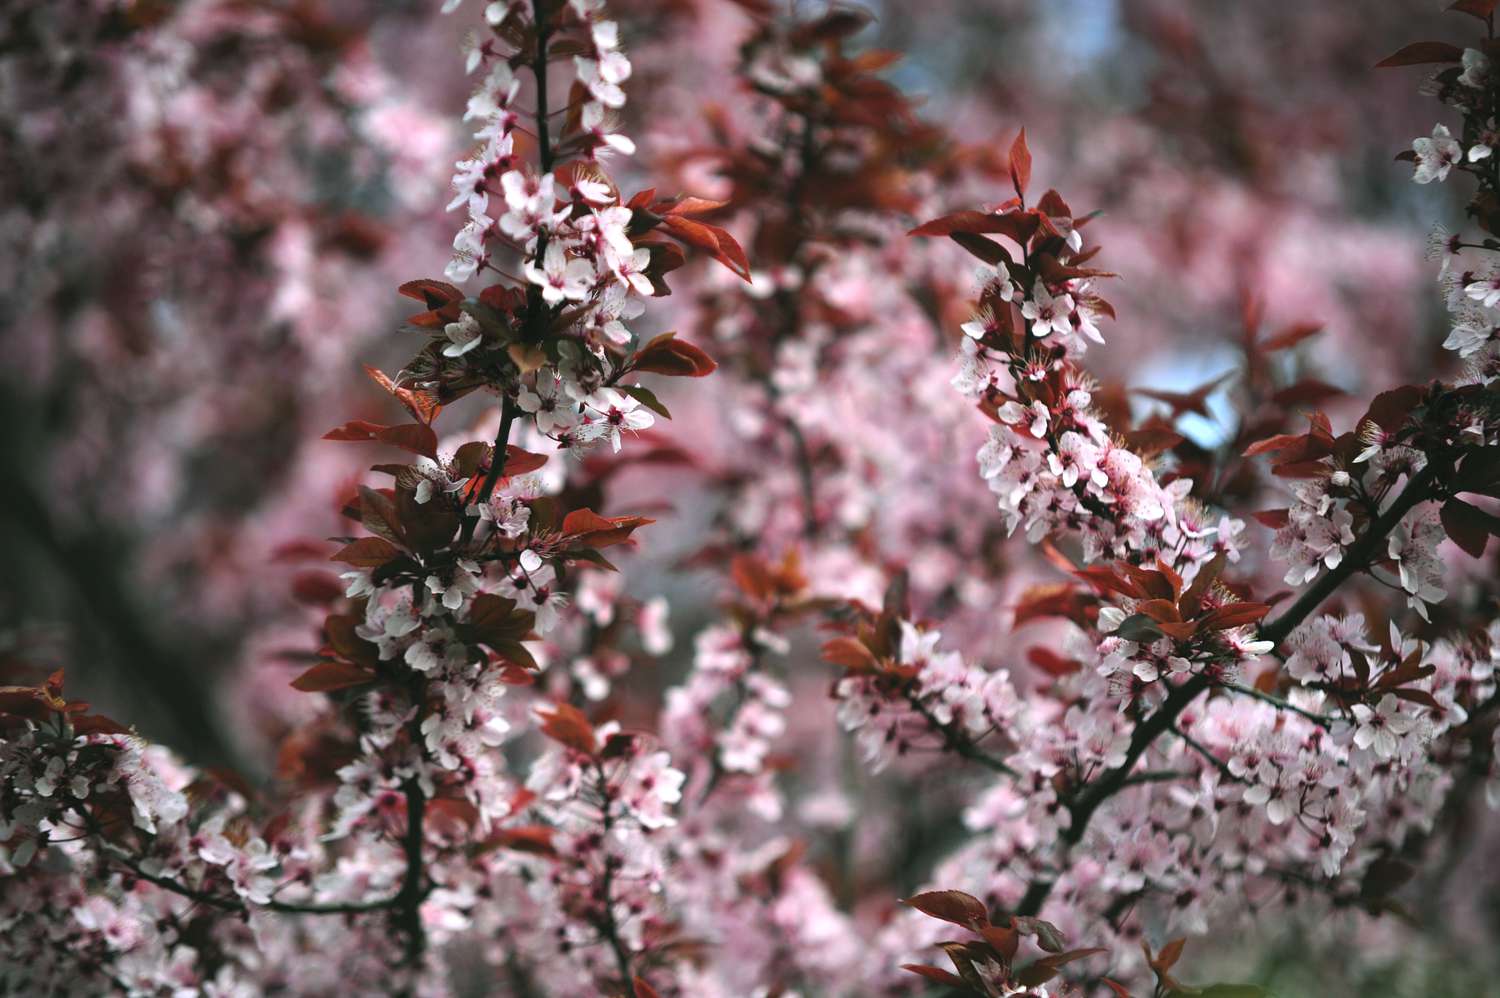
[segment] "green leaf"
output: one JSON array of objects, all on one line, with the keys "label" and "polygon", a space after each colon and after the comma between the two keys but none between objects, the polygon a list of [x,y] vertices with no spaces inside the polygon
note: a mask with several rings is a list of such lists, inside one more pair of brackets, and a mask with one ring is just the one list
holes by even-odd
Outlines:
[{"label": "green leaf", "polygon": [[619,387],[620,392],[633,398],[652,411],[666,419],[672,419],[671,414],[667,408],[652,391],[644,387],[639,386]]},{"label": "green leaf", "polygon": [[1138,613],[1127,617],[1120,625],[1114,634],[1121,638],[1140,643],[1151,642],[1163,635],[1150,618],[1143,614]]}]

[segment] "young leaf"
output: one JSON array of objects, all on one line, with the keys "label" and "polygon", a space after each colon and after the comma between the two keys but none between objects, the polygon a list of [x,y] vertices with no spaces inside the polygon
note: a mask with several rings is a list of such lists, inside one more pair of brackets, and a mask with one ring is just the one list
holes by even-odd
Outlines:
[{"label": "young leaf", "polygon": [[347,442],[368,441],[377,439],[377,434],[387,428],[383,425],[363,420],[352,420],[325,433],[322,439],[333,441]]},{"label": "young leaf", "polygon": [[902,964],[902,969],[920,976],[928,980],[957,989],[967,989],[967,984],[964,980],[953,973],[931,965],[921,964]]},{"label": "young leaf", "polygon": [[1416,42],[1408,45],[1377,63],[1375,68],[1388,68],[1437,63],[1456,63],[1461,61],[1463,50],[1451,44],[1439,42]]},{"label": "young leaf", "polygon": [[724,229],[700,221],[690,220],[680,215],[674,215],[663,218],[662,224],[672,236],[697,248],[704,250],[742,279],[748,283],[752,281],[748,258],[736,240]]},{"label": "young leaf", "polygon": [[820,653],[825,661],[853,672],[867,672],[875,669],[877,661],[873,653],[857,638],[850,636],[841,636],[830,639],[821,646]]},{"label": "young leaf", "polygon": [[1018,932],[1024,935],[1031,935],[1036,938],[1038,946],[1049,953],[1060,954],[1065,951],[1066,941],[1055,925],[1039,918],[1031,917],[1016,917],[1013,921],[1013,925]]},{"label": "young leaf", "polygon": [[597,738],[593,727],[580,710],[565,701],[550,705],[537,707],[537,713],[543,722],[541,729],[547,736],[586,755],[594,755],[598,749]]},{"label": "young leaf", "polygon": [[437,437],[431,427],[421,423],[413,423],[383,428],[376,433],[376,438],[381,441],[425,457],[436,459],[437,451]]},{"label": "young leaf", "polygon": [[696,346],[676,338],[675,334],[669,332],[655,337],[638,352],[632,362],[632,369],[639,372],[657,373],[669,376],[704,377],[712,373],[718,366],[708,354]]},{"label": "young leaf", "polygon": [[1468,14],[1486,22],[1494,13],[1497,6],[1497,0],[1457,0],[1445,9],[1449,11]]},{"label": "young leaf", "polygon": [[292,687],[304,692],[329,692],[367,684],[374,681],[376,677],[373,672],[348,662],[330,660],[318,663],[292,681]]},{"label": "young leaf", "polygon": [[385,539],[378,537],[366,537],[350,542],[328,559],[363,568],[376,568],[402,555],[402,551]]},{"label": "young leaf", "polygon": [[671,415],[668,409],[653,392],[642,386],[619,387],[620,392],[635,399],[647,408],[666,419],[671,419]]},{"label": "young leaf", "polygon": [[1471,557],[1479,558],[1484,554],[1490,534],[1500,523],[1495,517],[1458,498],[1451,498],[1441,507],[1440,520],[1450,539]]},{"label": "young leaf", "polygon": [[1026,142],[1024,126],[1011,146],[1009,157],[1009,170],[1018,197],[1023,197],[1031,179],[1032,159]]},{"label": "young leaf", "polygon": [[906,899],[901,902],[932,917],[971,929],[989,924],[988,911],[983,903],[969,894],[954,890],[942,890],[922,893]]}]

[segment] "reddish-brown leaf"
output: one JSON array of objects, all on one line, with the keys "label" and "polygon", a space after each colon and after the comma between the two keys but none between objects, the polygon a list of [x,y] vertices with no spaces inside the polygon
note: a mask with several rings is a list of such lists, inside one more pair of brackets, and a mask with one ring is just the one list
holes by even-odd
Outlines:
[{"label": "reddish-brown leaf", "polygon": [[1074,574],[1089,583],[1101,595],[1113,592],[1131,598],[1141,598],[1147,595],[1136,582],[1130,579],[1123,579],[1108,566],[1095,564],[1082,569],[1075,570]]},{"label": "reddish-brown leaf", "polygon": [[1084,958],[1100,953],[1108,952],[1106,948],[1100,947],[1074,949],[1041,958],[1037,964],[1057,968]]},{"label": "reddish-brown leaf", "polygon": [[1440,513],[1441,522],[1450,539],[1465,552],[1476,559],[1483,556],[1492,529],[1497,522],[1495,518],[1461,499],[1451,498],[1442,507]]},{"label": "reddish-brown leaf", "polygon": [[1181,621],[1181,616],[1174,601],[1166,598],[1156,598],[1140,602],[1137,606],[1137,612],[1142,613],[1154,621],[1161,623],[1169,622],[1176,623]]},{"label": "reddish-brown leaf", "polygon": [[383,428],[375,434],[380,441],[428,458],[436,459],[437,449],[437,436],[430,426],[420,423],[413,423]]},{"label": "reddish-brown leaf", "polygon": [[724,200],[712,200],[689,195],[683,195],[674,201],[661,203],[653,207],[653,212],[666,216],[676,215],[685,216],[691,216],[711,213],[728,206],[729,202]]},{"label": "reddish-brown leaf", "polygon": [[328,692],[367,684],[375,680],[375,673],[349,662],[339,661],[323,661],[312,667],[292,681],[292,687],[304,692]]},{"label": "reddish-brown leaf", "polygon": [[537,713],[542,722],[541,730],[550,738],[591,757],[598,749],[597,738],[592,725],[581,711],[566,702],[560,702],[537,708]]},{"label": "reddish-brown leaf", "polygon": [[357,635],[357,628],[362,621],[346,614],[334,614],[327,617],[324,624],[324,632],[329,645],[335,653],[346,660],[373,671],[379,661],[378,646]]},{"label": "reddish-brown leaf", "polygon": [[305,570],[294,574],[291,585],[291,591],[294,598],[301,602],[313,605],[326,605],[342,597],[344,593],[345,586],[338,577],[329,572],[317,570]]},{"label": "reddish-brown leaf", "polygon": [[967,990],[967,984],[964,980],[953,973],[931,965],[921,964],[902,964],[902,969],[943,985],[957,989]]},{"label": "reddish-brown leaf", "polygon": [[1015,929],[1009,926],[990,926],[981,927],[978,931],[983,937],[1000,955],[1005,963],[1009,964],[1015,957],[1019,947],[1020,935]]},{"label": "reddish-brown leaf", "polygon": [[396,385],[394,381],[377,368],[364,364],[364,369],[369,377],[403,404],[413,417],[425,424],[430,424],[441,409],[432,397]]},{"label": "reddish-brown leaf", "polygon": [[705,251],[745,281],[750,282],[751,278],[749,261],[740,245],[729,233],[719,227],[677,215],[663,217],[662,225],[671,235],[683,242]]},{"label": "reddish-brown leaf", "polygon": [[429,279],[419,279],[404,283],[397,289],[401,295],[424,302],[430,308],[436,308],[443,304],[463,300],[464,294],[453,285],[440,281]]},{"label": "reddish-brown leaf", "polygon": [[458,318],[460,304],[465,297],[459,289],[440,281],[423,279],[404,283],[398,290],[402,295],[422,302],[427,311],[409,317],[407,321],[418,327],[435,327]]},{"label": "reddish-brown leaf", "polygon": [[546,826],[515,826],[499,830],[489,839],[487,844],[497,847],[525,853],[544,855],[554,855],[553,829]]},{"label": "reddish-brown leaf", "polygon": [[690,343],[676,338],[675,334],[668,332],[655,337],[637,353],[632,363],[633,371],[663,374],[669,376],[704,377],[716,371],[717,365],[707,353]]},{"label": "reddish-brown leaf", "polygon": [[1043,961],[1038,961],[1017,971],[1015,977],[1016,983],[1027,988],[1036,987],[1050,980],[1059,974],[1058,969],[1047,964]]},{"label": "reddish-brown leaf", "polygon": [[1289,509],[1285,508],[1257,511],[1252,511],[1250,515],[1264,526],[1273,529],[1279,529],[1289,524]]},{"label": "reddish-brown leaf", "polygon": [[953,890],[942,890],[922,893],[906,899],[901,902],[932,917],[968,928],[975,929],[989,924],[988,911],[984,904],[976,898],[964,892]]},{"label": "reddish-brown leaf", "polygon": [[1151,965],[1153,969],[1161,973],[1169,972],[1180,958],[1186,943],[1186,938],[1178,938],[1167,943],[1156,955]]},{"label": "reddish-brown leaf", "polygon": [[1010,255],[1002,245],[984,236],[968,232],[959,231],[949,234],[952,239],[972,255],[993,266],[1003,262],[1009,265],[1012,261]]},{"label": "reddish-brown leaf", "polygon": [[352,420],[325,433],[322,439],[333,441],[368,441],[377,439],[377,434],[387,428],[383,425],[363,420]]},{"label": "reddish-brown leaf", "polygon": [[1050,649],[1043,646],[1034,646],[1027,651],[1027,660],[1049,676],[1060,677],[1076,673],[1081,667],[1081,663],[1076,659],[1063,657]]},{"label": "reddish-brown leaf", "polygon": [[1344,390],[1319,379],[1305,378],[1275,392],[1271,399],[1276,405],[1284,407],[1295,407],[1312,404],[1317,404],[1347,394]]},{"label": "reddish-brown leaf", "polygon": [[1018,628],[1032,620],[1050,617],[1071,617],[1081,609],[1080,596],[1075,586],[1067,581],[1032,585],[1023,591],[1017,602],[1011,628]]},{"label": "reddish-brown leaf", "polygon": [[401,550],[383,538],[375,537],[358,538],[347,544],[329,559],[362,568],[376,568],[402,555]]},{"label": "reddish-brown leaf", "polygon": [[1487,20],[1494,14],[1497,4],[1497,0],[1455,0],[1446,10],[1468,14],[1482,20]]},{"label": "reddish-brown leaf", "polygon": [[1304,435],[1298,434],[1279,434],[1253,443],[1242,452],[1242,456],[1251,457],[1266,453],[1288,448],[1303,440]]},{"label": "reddish-brown leaf", "polygon": [[1431,693],[1423,690],[1407,688],[1399,688],[1391,691],[1396,697],[1425,706],[1431,709],[1440,711],[1444,708]]},{"label": "reddish-brown leaf", "polygon": [[841,636],[830,639],[821,646],[820,652],[823,659],[831,664],[853,672],[867,672],[875,669],[877,662],[876,658],[863,642],[852,636]]},{"label": "reddish-brown leaf", "polygon": [[41,721],[53,712],[62,710],[67,704],[60,698],[45,688],[14,686],[0,686],[0,716],[13,716],[37,721]]},{"label": "reddish-brown leaf", "polygon": [[116,721],[104,715],[96,714],[81,714],[70,718],[75,735],[106,734],[125,734],[129,732],[128,728]]},{"label": "reddish-brown leaf", "polygon": [[1009,155],[1009,171],[1018,197],[1023,197],[1030,181],[1032,168],[1032,159],[1026,142],[1024,126],[1012,144]]},{"label": "reddish-brown leaf", "polygon": [[528,473],[544,466],[549,459],[547,455],[531,452],[515,445],[507,445],[505,461],[502,471],[503,477],[511,477]]},{"label": "reddish-brown leaf", "polygon": [[519,609],[514,601],[496,594],[486,593],[477,595],[472,601],[468,617],[463,623],[462,628],[477,640],[499,650],[498,646],[522,641],[534,626],[534,615],[529,611]]},{"label": "reddish-brown leaf", "polygon": [[638,516],[604,517],[587,508],[571,511],[563,520],[561,531],[579,544],[595,548],[602,548],[625,542],[636,529],[654,522],[647,518]]},{"label": "reddish-brown leaf", "polygon": [[1462,60],[1462,49],[1451,44],[1439,42],[1416,42],[1406,46],[1376,64],[1376,68],[1386,68],[1439,63],[1456,63]]},{"label": "reddish-brown leaf", "polygon": [[1322,331],[1324,327],[1322,323],[1302,322],[1289,325],[1268,338],[1260,344],[1260,349],[1266,352],[1271,352],[1289,348]]},{"label": "reddish-brown leaf", "polygon": [[1036,232],[1039,222],[1034,214],[995,214],[972,210],[963,210],[931,220],[909,231],[909,235],[920,236],[950,236],[958,231],[976,234],[1002,234],[1023,245]]},{"label": "reddish-brown leaf", "polygon": [[1358,425],[1362,426],[1367,421],[1373,422],[1386,431],[1397,431],[1404,424],[1415,407],[1421,404],[1425,396],[1425,389],[1416,385],[1407,385],[1381,392],[1374,398]]},{"label": "reddish-brown leaf", "polygon": [[1013,927],[1022,935],[1032,935],[1042,949],[1050,953],[1059,954],[1065,951],[1066,943],[1065,938],[1055,925],[1043,919],[1032,917],[1017,917],[1012,920]]},{"label": "reddish-brown leaf", "polygon": [[1210,630],[1223,630],[1256,622],[1264,617],[1269,611],[1269,606],[1261,603],[1237,603],[1215,609],[1199,621],[1200,627]]},{"label": "reddish-brown leaf", "polygon": [[731,577],[740,591],[753,599],[763,600],[769,597],[774,587],[769,568],[761,558],[752,554],[741,554],[734,557],[731,563]]}]

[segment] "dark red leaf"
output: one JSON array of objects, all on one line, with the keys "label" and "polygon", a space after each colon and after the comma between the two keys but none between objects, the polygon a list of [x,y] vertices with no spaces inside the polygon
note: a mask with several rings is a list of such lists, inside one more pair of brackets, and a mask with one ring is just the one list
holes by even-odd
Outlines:
[{"label": "dark red leaf", "polygon": [[1199,621],[1200,627],[1209,630],[1222,630],[1253,623],[1263,618],[1269,611],[1269,606],[1259,603],[1237,603],[1215,609]]},{"label": "dark red leaf", "polygon": [[324,661],[312,667],[292,681],[292,687],[304,692],[328,692],[368,684],[376,679],[374,672],[348,662],[340,661]]},{"label": "dark red leaf", "polygon": [[1030,181],[1032,168],[1032,159],[1026,141],[1023,127],[1011,146],[1009,157],[1009,171],[1018,196],[1023,198]]},{"label": "dark red leaf", "polygon": [[346,545],[329,559],[362,568],[376,568],[401,555],[401,550],[383,538],[375,537],[367,537],[355,540]]},{"label": "dark red leaf", "polygon": [[1039,223],[1034,214],[995,214],[972,210],[963,210],[931,220],[909,231],[908,235],[921,236],[950,236],[957,231],[975,234],[1002,234],[1023,245],[1036,231]]},{"label": "dark red leaf", "polygon": [[1344,390],[1318,379],[1305,378],[1274,393],[1272,400],[1277,406],[1292,407],[1319,403],[1347,394]]},{"label": "dark red leaf", "polygon": [[1043,646],[1034,646],[1027,651],[1027,660],[1045,673],[1054,677],[1061,677],[1078,672],[1082,664],[1076,659],[1063,657],[1050,649]]},{"label": "dark red leaf", "polygon": [[440,281],[428,279],[408,281],[397,288],[401,295],[426,303],[429,309],[437,308],[444,304],[463,300],[464,294],[453,285]]},{"label": "dark red leaf", "polygon": [[993,266],[1003,262],[1008,265],[1012,262],[1010,255],[1005,248],[998,243],[984,236],[964,231],[950,233],[951,238],[973,256]]},{"label": "dark red leaf", "polygon": [[322,439],[334,441],[368,441],[376,439],[379,432],[387,428],[383,425],[363,420],[352,420],[325,433]]},{"label": "dark red leaf", "polygon": [[870,672],[876,668],[877,660],[875,656],[864,643],[852,636],[841,636],[830,639],[821,646],[820,653],[824,661],[852,672]]},{"label": "dark red leaf", "polygon": [[1484,554],[1490,534],[1496,522],[1495,518],[1459,498],[1451,498],[1442,506],[1440,513],[1441,522],[1450,539],[1472,557],[1479,558]]},{"label": "dark red leaf", "polygon": [[436,460],[437,452],[437,437],[431,427],[421,423],[413,423],[383,428],[376,433],[376,437],[382,442],[396,446],[413,453]]},{"label": "dark red leaf", "polygon": [[505,477],[509,477],[525,474],[543,467],[549,459],[547,455],[531,452],[515,445],[508,445],[502,472]]},{"label": "dark red leaf", "polygon": [[632,363],[632,370],[670,376],[705,377],[717,369],[717,363],[702,350],[690,343],[676,338],[675,333],[668,332],[654,338],[637,353]]},{"label": "dark red leaf", "polygon": [[1456,63],[1462,60],[1462,49],[1448,43],[1436,42],[1416,42],[1408,45],[1376,64],[1376,68],[1386,68],[1438,63]]},{"label": "dark red leaf", "polygon": [[902,969],[918,975],[935,982],[957,989],[967,989],[967,984],[963,979],[950,972],[931,965],[919,964],[902,964]]},{"label": "dark red leaf", "polygon": [[596,735],[593,727],[582,712],[565,701],[554,704],[538,707],[537,712],[542,721],[541,731],[556,741],[589,756],[594,755],[598,747]]},{"label": "dark red leaf", "polygon": [[1486,22],[1493,14],[1497,5],[1497,0],[1457,0],[1445,9],[1470,15]]},{"label": "dark red leaf", "polygon": [[1320,323],[1305,322],[1293,324],[1281,330],[1260,344],[1260,348],[1267,353],[1288,348],[1322,331],[1325,327]]},{"label": "dark red leaf", "polygon": [[304,570],[296,574],[293,578],[291,588],[292,594],[298,601],[314,605],[326,605],[342,597],[344,593],[345,586],[338,577],[326,571]]},{"label": "dark red leaf", "polygon": [[1162,973],[1168,972],[1179,961],[1186,942],[1186,938],[1179,938],[1166,943],[1151,962],[1152,969]]},{"label": "dark red leaf", "polygon": [[719,227],[677,215],[663,217],[662,225],[670,234],[681,241],[707,252],[737,275],[747,282],[751,281],[749,261],[740,245],[729,233]]},{"label": "dark red leaf", "polygon": [[568,513],[562,523],[561,532],[569,537],[576,545],[601,548],[625,542],[636,529],[654,522],[650,519],[638,516],[604,517],[587,508],[583,508]]},{"label": "dark red leaf", "polygon": [[1250,515],[1264,526],[1274,529],[1279,529],[1289,524],[1289,509],[1283,508],[1259,511],[1253,511]]},{"label": "dark red leaf", "polygon": [[964,892],[953,890],[943,890],[922,893],[906,899],[901,902],[932,917],[971,929],[989,925],[988,911],[984,904],[976,898]]}]

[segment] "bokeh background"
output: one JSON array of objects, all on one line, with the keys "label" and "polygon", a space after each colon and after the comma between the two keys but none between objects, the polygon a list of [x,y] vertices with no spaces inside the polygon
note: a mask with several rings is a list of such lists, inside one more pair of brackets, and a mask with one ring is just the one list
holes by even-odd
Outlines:
[{"label": "bokeh background", "polygon": [[[468,87],[458,53],[466,20],[438,15],[436,0],[96,0],[65,3],[12,0],[0,12],[0,541],[0,657],[66,665],[72,688],[193,760],[264,774],[262,716],[296,709],[279,704],[290,662],[310,647],[309,608],[324,596],[328,577],[293,558],[305,542],[341,532],[336,508],[365,455],[318,438],[346,418],[388,416],[359,364],[396,368],[411,350],[399,335],[401,280],[441,274],[455,220],[443,212],[451,166],[469,144],[459,121]],[[1247,301],[1263,308],[1268,327],[1309,319],[1327,324],[1310,357],[1319,377],[1354,397],[1443,370],[1444,322],[1424,249],[1433,223],[1459,224],[1458,191],[1414,186],[1393,155],[1430,130],[1434,112],[1411,71],[1373,71],[1375,61],[1416,37],[1459,40],[1464,27],[1430,0],[1308,3],[1304,0],[870,0],[876,19],[858,42],[903,53],[887,77],[923,99],[922,114],[968,142],[1003,148],[1025,124],[1040,183],[1101,214],[1092,231],[1116,271],[1114,348],[1089,355],[1098,375],[1132,386],[1184,391],[1236,367]],[[1223,946],[1223,960],[1292,994],[1480,994],[1500,911],[1482,823],[1454,826],[1453,859],[1425,889],[1411,925],[1390,928],[1386,955],[1347,964],[1352,945],[1276,925],[1252,945]],[[704,109],[732,99],[734,61],[750,20],[731,0],[616,0],[626,46],[636,64],[629,115],[643,154],[620,178],[665,172],[712,187],[684,157],[702,137]],[[665,537],[633,572],[631,586],[671,596],[680,658],[692,651],[687,636],[713,615],[713,590],[673,561],[693,546]],[[671,386],[675,439],[714,449],[715,389]],[[708,493],[642,476],[630,486],[644,501],[670,502],[678,536],[710,518]],[[1224,437],[1228,414],[1216,408],[1180,428],[1207,445]],[[691,330],[690,294],[654,322]],[[646,685],[667,686],[683,667],[670,656]],[[1004,194],[955,190],[950,208]],[[1462,919],[1450,912],[1454,883],[1463,883]]]}]

